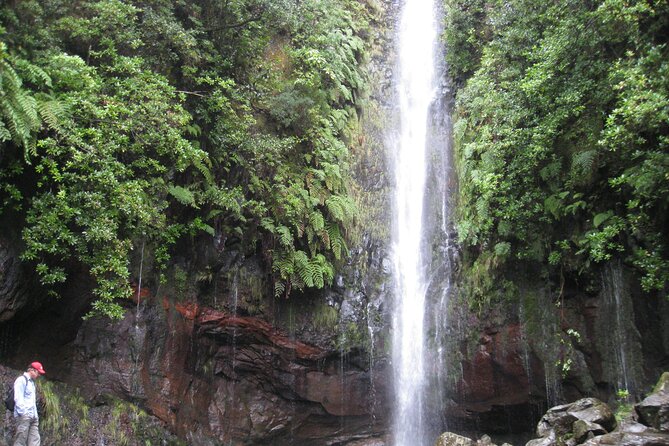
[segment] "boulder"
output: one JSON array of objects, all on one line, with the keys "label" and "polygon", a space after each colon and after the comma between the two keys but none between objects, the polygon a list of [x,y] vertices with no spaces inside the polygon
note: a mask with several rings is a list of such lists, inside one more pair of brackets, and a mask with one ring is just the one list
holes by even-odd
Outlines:
[{"label": "boulder", "polygon": [[476,441],[476,446],[496,446],[494,442],[492,441],[491,437],[487,435],[483,435],[480,439]]},{"label": "boulder", "polygon": [[576,445],[595,437],[612,431],[617,425],[613,412],[606,404],[595,398],[584,398],[572,403],[553,407],[543,416],[537,426],[537,435],[542,438],[532,440],[525,445],[529,446]]},{"label": "boulder", "polygon": [[669,445],[669,435],[661,433],[649,433],[651,432],[641,433],[616,432],[595,437],[581,444],[584,446],[615,445],[620,446],[664,446]]},{"label": "boulder", "polygon": [[581,443],[588,439],[601,435],[608,433],[601,425],[584,420],[580,419],[575,421],[573,425],[573,438],[579,443]]},{"label": "boulder", "polygon": [[638,415],[640,422],[645,425],[664,432],[669,432],[669,373],[665,372],[654,389],[654,393],[650,395],[641,402],[635,406],[635,410]]},{"label": "boulder", "polygon": [[475,446],[477,442],[475,442],[469,438],[455,434],[456,433],[447,432],[440,435],[436,442],[434,446]]},{"label": "boulder", "polygon": [[557,444],[555,440],[555,437],[554,433],[549,436],[528,441],[525,446],[553,446]]},{"label": "boulder", "polygon": [[537,436],[542,437],[549,437],[551,433],[555,436],[562,436],[571,431],[573,423],[578,419],[569,412],[570,404],[557,406],[548,410],[546,414],[542,417],[537,426]]},{"label": "boulder", "polygon": [[595,398],[584,398],[569,405],[568,409],[568,413],[576,418],[576,419],[598,424],[606,430],[606,432],[610,432],[615,429],[617,423],[614,415],[610,408],[603,402]]}]

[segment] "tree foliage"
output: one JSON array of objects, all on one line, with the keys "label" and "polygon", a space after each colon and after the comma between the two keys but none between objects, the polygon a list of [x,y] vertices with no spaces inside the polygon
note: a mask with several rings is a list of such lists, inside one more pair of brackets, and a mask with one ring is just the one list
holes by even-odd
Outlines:
[{"label": "tree foliage", "polygon": [[555,271],[588,274],[599,263],[620,255],[637,268],[644,289],[666,291],[669,275],[668,203],[669,151],[667,144],[669,109],[668,57],[669,7],[666,1],[636,1],[603,0],[592,2],[569,1],[543,3],[526,0],[466,2],[447,0],[445,40],[449,46],[447,60],[460,84],[454,125],[460,185],[458,230],[472,264],[488,265],[490,274],[512,260],[538,262]]},{"label": "tree foliage", "polygon": [[287,295],[291,289],[320,288],[333,281],[335,263],[347,254],[345,235],[357,211],[347,191],[348,155],[345,138],[365,81],[360,65],[366,54],[363,38],[368,12],[354,0],[281,0],[179,1],[53,0],[12,2],[0,8],[0,140],[4,212],[19,212],[26,249],[22,259],[33,263],[43,284],[57,287],[76,263],[87,267],[96,284],[93,313],[121,317],[119,298],[129,297],[130,263],[133,249],[146,242],[154,249],[156,264],[165,266],[175,242],[194,235],[220,242],[222,249],[237,244],[247,253],[265,252],[277,295]]}]

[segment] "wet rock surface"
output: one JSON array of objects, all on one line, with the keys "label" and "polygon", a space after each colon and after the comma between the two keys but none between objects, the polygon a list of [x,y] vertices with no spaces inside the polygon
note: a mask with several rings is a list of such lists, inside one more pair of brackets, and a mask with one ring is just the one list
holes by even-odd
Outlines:
[{"label": "wet rock surface", "polygon": [[469,438],[449,432],[447,432],[440,435],[436,442],[434,446],[475,446],[475,442]]},{"label": "wet rock surface", "polygon": [[582,399],[573,403],[552,408],[542,418],[537,427],[537,434],[540,438],[529,441],[526,446],[589,445],[627,445],[632,446],[669,445],[669,430],[663,422],[662,414],[666,414],[669,409],[669,401],[665,399],[667,392],[666,382],[669,374],[665,373],[653,393],[634,407],[634,412],[622,422],[618,424],[610,408],[602,402],[594,398]]},{"label": "wet rock surface", "polygon": [[665,372],[661,377],[653,393],[646,398],[640,403],[635,406],[636,411],[640,422],[657,430],[669,432],[669,373]]},{"label": "wet rock surface", "polygon": [[[605,445],[648,446],[669,445],[669,430],[659,421],[660,415],[669,411],[669,403],[662,399],[669,391],[669,373],[664,373],[652,394],[634,407],[634,411],[620,423],[616,422],[613,412],[606,404],[595,398],[584,398],[569,404],[560,405],[549,409],[539,422],[536,431],[538,438],[528,441],[525,446],[568,446],[585,445],[590,446]],[[453,433],[448,432],[441,435],[434,446],[470,446],[495,445],[490,438],[485,436],[476,441]],[[651,414],[646,414],[649,409]]]},{"label": "wet rock surface", "polygon": [[160,305],[146,306],[139,315],[111,325],[108,321],[91,321],[84,324],[70,351],[72,368],[61,371],[82,384],[88,396],[94,400],[109,392],[138,402],[193,445],[244,440],[244,444],[266,444],[270,440],[273,445],[329,444],[381,433],[387,422],[385,415],[388,411],[383,397],[387,392],[382,373],[341,364],[339,354],[298,340],[259,318],[240,316],[192,304],[174,305],[164,301]]}]

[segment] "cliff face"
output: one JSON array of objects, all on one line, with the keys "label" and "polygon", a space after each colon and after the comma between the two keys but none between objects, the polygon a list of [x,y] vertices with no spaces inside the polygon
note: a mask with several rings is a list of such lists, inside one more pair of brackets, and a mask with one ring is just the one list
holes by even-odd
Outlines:
[{"label": "cliff face", "polygon": [[463,359],[452,365],[449,391],[453,401],[448,409],[452,427],[490,433],[531,432],[543,412],[552,405],[572,402],[583,397],[597,397],[615,406],[623,393],[638,402],[669,364],[669,345],[667,341],[669,314],[669,305],[662,297],[643,294],[632,281],[630,272],[621,264],[616,262],[602,267],[601,281],[595,289],[586,290],[574,284],[565,286],[561,296],[553,295],[543,283],[527,275],[515,282],[520,291],[509,301],[492,304],[481,314],[473,313],[454,303],[450,317],[452,337],[450,341],[451,355]]},{"label": "cliff face", "polygon": [[[101,319],[82,320],[89,299],[86,280],[73,281],[58,301],[43,298],[25,270],[16,271],[16,252],[3,242],[4,257],[0,300],[15,311],[1,326],[5,363],[19,369],[35,357],[48,364],[49,378],[79,387],[88,399],[102,403],[108,394],[137,403],[192,445],[205,445],[218,443],[295,445],[346,444],[355,440],[383,437],[389,431],[391,382],[387,353],[389,295],[382,253],[369,246],[370,269],[357,288],[348,288],[350,277],[340,277],[338,285],[321,296],[302,296],[279,302],[268,299],[265,314],[250,316],[245,297],[252,289],[224,289],[216,308],[188,300],[180,301],[144,288],[127,302],[126,318],[117,322]],[[455,349],[448,376],[450,402],[446,413],[449,429],[497,434],[531,432],[547,405],[591,395],[612,402],[618,390],[628,390],[633,397],[642,395],[667,365],[667,304],[659,298],[637,295],[621,267],[618,279],[604,272],[600,292],[590,296],[575,288],[566,290],[559,306],[535,283],[527,282],[518,302],[490,307],[484,315],[476,315],[459,306],[451,310],[451,347]]]},{"label": "cliff face", "polygon": [[[374,90],[362,116],[360,134],[351,137],[358,204],[362,213],[350,263],[331,289],[311,295],[293,294],[288,300],[274,300],[258,258],[244,258],[237,252],[220,253],[199,244],[176,258],[169,285],[161,286],[145,277],[146,285],[126,302],[126,317],[117,323],[104,319],[81,320],[88,309],[91,288],[85,270],[73,275],[58,301],[50,298],[34,283],[32,272],[18,260],[19,249],[10,237],[0,238],[0,338],[3,362],[18,369],[37,357],[46,365],[49,378],[79,387],[87,398],[102,403],[108,393],[136,403],[160,419],[190,445],[237,444],[307,445],[346,444],[384,436],[389,430],[391,379],[388,345],[392,299],[388,246],[388,177],[382,137],[391,106],[385,102],[391,87],[388,57],[392,39],[388,22],[377,27],[378,48],[368,70]],[[496,433],[531,432],[548,405],[592,395],[610,401],[619,389],[639,396],[669,364],[669,307],[661,298],[642,295],[618,264],[602,272],[600,290],[587,293],[573,284],[559,297],[552,296],[542,283],[528,276],[515,281],[520,293],[510,301],[492,305],[482,314],[469,311],[467,304],[453,297],[444,342],[451,350],[446,381],[449,388],[446,418],[450,429]],[[218,269],[202,274],[203,264],[216,265]],[[391,18],[394,2],[384,2]]]},{"label": "cliff face", "polygon": [[[367,314],[360,314],[360,307],[368,313],[373,306],[361,293],[341,297],[333,291],[329,298],[341,314],[349,314],[326,329],[314,325],[321,307],[296,297],[288,306],[302,313],[288,318],[276,310],[274,321],[267,316],[245,316],[243,306],[231,312],[231,297],[217,309],[191,302],[178,302],[144,288],[128,303],[125,319],[115,322],[105,319],[80,319],[88,307],[85,282],[77,286],[73,283],[58,301],[44,301],[37,310],[27,305],[36,295],[12,291],[11,296],[21,323],[4,323],[5,358],[17,369],[36,357],[48,365],[49,379],[63,381],[79,388],[87,400],[103,402],[108,394],[133,402],[165,422],[170,429],[192,445],[225,444],[336,444],[353,439],[380,435],[387,429],[389,409],[387,403],[388,385],[386,360],[369,356],[373,343],[381,351],[383,339],[373,336],[379,329],[371,325],[365,339],[357,325],[366,324]],[[27,275],[3,273],[3,289],[18,290]],[[235,296],[250,291],[235,289]]]}]

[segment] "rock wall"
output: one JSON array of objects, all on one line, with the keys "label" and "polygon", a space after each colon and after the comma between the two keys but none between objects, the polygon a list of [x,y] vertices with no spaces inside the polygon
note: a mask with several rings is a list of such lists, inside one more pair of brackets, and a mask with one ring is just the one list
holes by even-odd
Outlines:
[{"label": "rock wall", "polygon": [[[620,394],[628,394],[632,401],[639,401],[669,364],[669,345],[666,340],[669,305],[662,297],[643,294],[620,262],[603,266],[601,280],[594,289],[567,284],[561,295],[551,292],[554,288],[527,275],[516,280],[519,292],[508,301],[493,303],[481,314],[470,311],[462,302],[453,302],[451,310],[451,357],[461,358],[452,367],[448,393],[452,401],[448,408],[449,430],[496,434],[530,432],[541,415],[550,406],[574,401],[586,397],[596,397],[615,406]],[[618,296],[612,300],[611,293],[613,281],[610,269],[618,269]]]},{"label": "rock wall", "polygon": [[[126,302],[126,317],[120,321],[81,318],[88,309],[91,288],[85,271],[75,271],[56,302],[35,284],[30,269],[19,262],[18,236],[0,236],[0,348],[3,364],[19,369],[37,357],[48,367],[49,378],[78,386],[89,400],[102,402],[110,394],[135,403],[149,411],[191,445],[329,445],[384,445],[390,417],[389,316],[392,297],[387,243],[389,232],[388,179],[383,132],[393,111],[387,101],[392,84],[392,21],[399,3],[389,0],[376,5],[383,10],[373,28],[377,45],[369,62],[370,98],[361,115],[359,132],[350,136],[356,196],[361,211],[348,265],[330,289],[310,295],[294,295],[288,300],[274,301],[258,258],[245,258],[241,252],[222,252],[200,240],[175,257],[169,284],[161,287],[154,278],[144,277],[145,286]],[[619,264],[602,273],[601,286],[593,292],[570,283],[559,297],[546,284],[529,274],[517,279],[518,295],[509,301],[493,304],[483,313],[472,312],[456,295],[450,303],[448,327],[441,340],[450,350],[446,382],[448,402],[444,416],[450,430],[485,432],[494,434],[531,432],[545,410],[552,405],[592,395],[610,403],[617,390],[629,390],[638,398],[669,364],[669,305],[659,296],[644,296]]]}]

